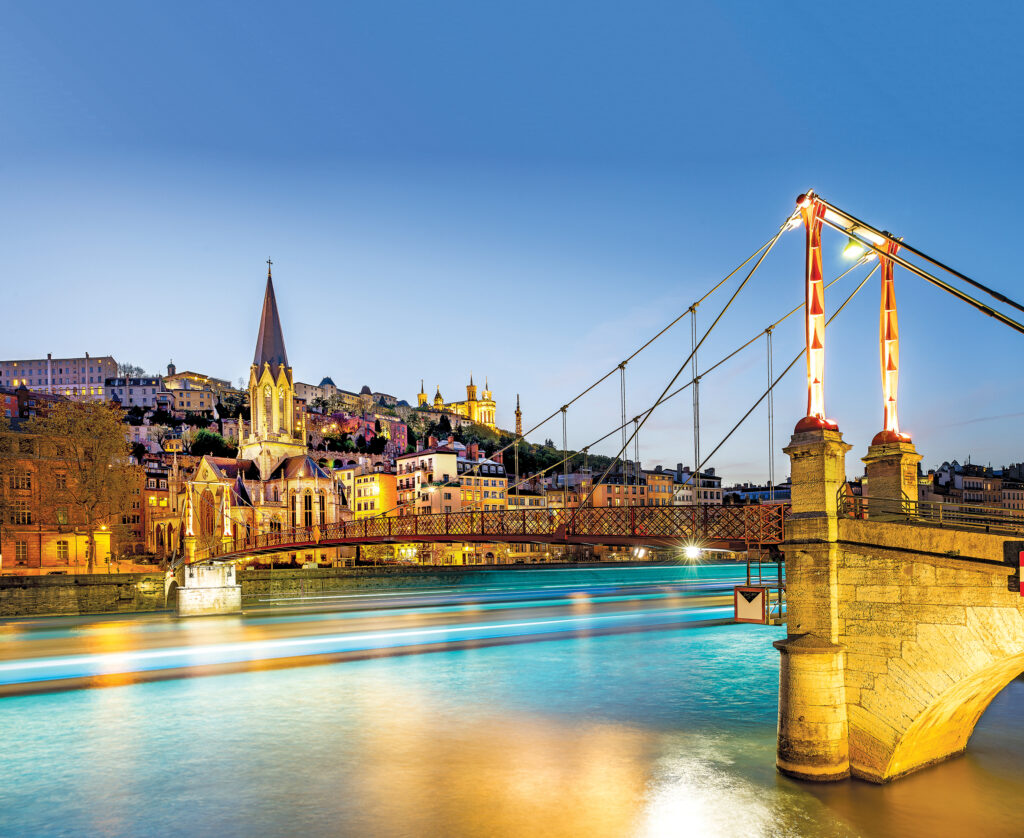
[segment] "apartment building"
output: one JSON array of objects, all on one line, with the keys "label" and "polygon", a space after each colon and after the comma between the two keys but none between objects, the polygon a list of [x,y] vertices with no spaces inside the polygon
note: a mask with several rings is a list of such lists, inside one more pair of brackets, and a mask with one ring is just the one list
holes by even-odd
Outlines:
[{"label": "apartment building", "polygon": [[14,389],[23,386],[32,391],[75,398],[101,401],[105,399],[104,386],[105,379],[117,377],[117,362],[110,356],[93,357],[86,353],[83,357],[54,358],[49,353],[44,359],[0,360],[0,387]]}]

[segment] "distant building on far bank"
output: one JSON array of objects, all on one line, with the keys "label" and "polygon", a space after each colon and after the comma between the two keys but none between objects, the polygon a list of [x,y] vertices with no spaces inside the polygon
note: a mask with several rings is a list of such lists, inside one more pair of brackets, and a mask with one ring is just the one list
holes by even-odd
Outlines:
[{"label": "distant building on far bank", "polygon": [[92,357],[87,352],[83,357],[63,358],[54,359],[51,353],[44,359],[8,360],[0,361],[0,387],[15,389],[21,386],[33,391],[79,399],[101,401],[105,399],[104,390],[105,381],[118,375],[118,363],[110,356]]}]

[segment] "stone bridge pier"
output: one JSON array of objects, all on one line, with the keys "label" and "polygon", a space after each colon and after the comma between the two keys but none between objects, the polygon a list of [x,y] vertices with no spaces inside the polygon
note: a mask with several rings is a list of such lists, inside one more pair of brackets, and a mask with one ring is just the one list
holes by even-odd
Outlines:
[{"label": "stone bridge pier", "polygon": [[[787,518],[785,551],[787,571],[788,637],[775,643],[781,654],[777,767],[783,773],[806,780],[827,781],[853,776],[881,784],[962,752],[987,704],[1024,669],[1024,604],[1020,592],[1019,557],[1024,541],[974,530],[941,528],[875,513],[857,519],[840,516],[837,497],[845,481],[845,457],[849,448],[837,430],[819,429],[794,434],[787,450],[792,466],[792,515]],[[871,496],[900,497],[901,490],[916,500],[916,454],[911,444],[872,445],[865,459]]]}]

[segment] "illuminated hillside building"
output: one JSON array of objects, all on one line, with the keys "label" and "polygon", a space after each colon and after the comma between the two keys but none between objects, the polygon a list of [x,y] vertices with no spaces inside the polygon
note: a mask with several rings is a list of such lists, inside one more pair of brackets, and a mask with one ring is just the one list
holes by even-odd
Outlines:
[{"label": "illuminated hillside building", "polygon": [[496,430],[496,405],[486,379],[483,390],[479,394],[471,373],[469,383],[466,388],[467,398],[463,401],[446,403],[438,387],[432,402],[428,402],[428,398],[421,379],[421,390],[418,396],[418,407],[427,406],[438,412],[448,412]]}]

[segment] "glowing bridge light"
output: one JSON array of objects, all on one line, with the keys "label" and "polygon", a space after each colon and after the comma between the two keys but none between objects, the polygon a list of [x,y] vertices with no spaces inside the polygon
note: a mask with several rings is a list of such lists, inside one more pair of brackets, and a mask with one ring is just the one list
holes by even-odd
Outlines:
[{"label": "glowing bridge light", "polygon": [[842,255],[845,259],[858,260],[866,254],[866,249],[862,243],[851,236],[848,240],[842,251]]},{"label": "glowing bridge light", "polygon": [[692,561],[700,560],[702,553],[701,548],[691,543],[684,548],[684,555],[687,560]]}]

